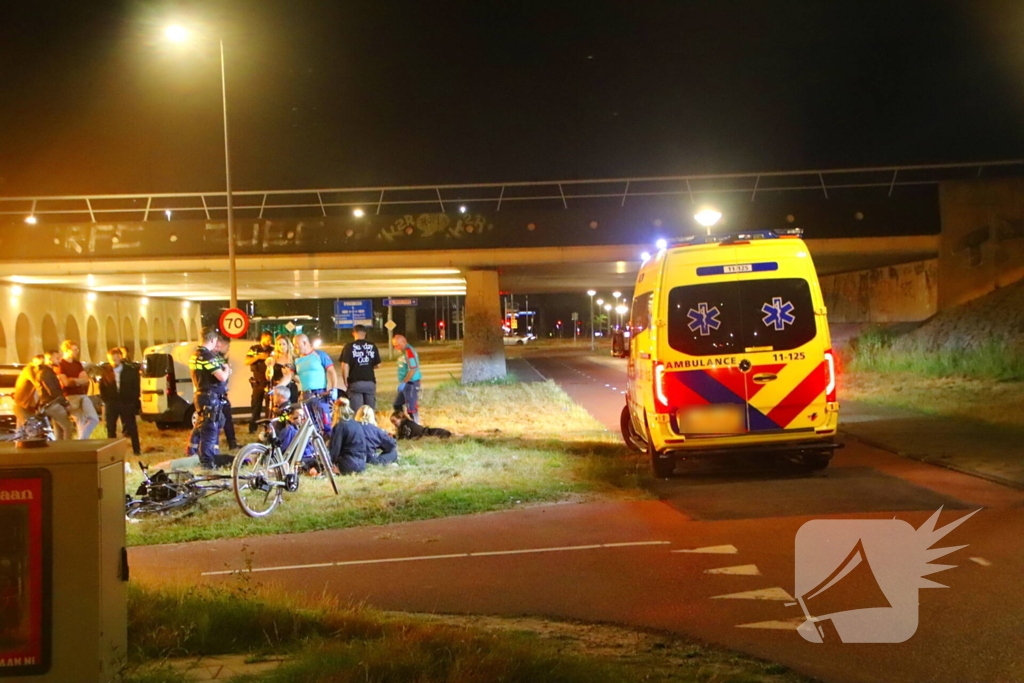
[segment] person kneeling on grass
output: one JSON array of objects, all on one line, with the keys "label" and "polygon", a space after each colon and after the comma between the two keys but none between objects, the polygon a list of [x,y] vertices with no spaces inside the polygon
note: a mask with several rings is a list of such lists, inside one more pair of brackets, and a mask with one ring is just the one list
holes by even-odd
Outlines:
[{"label": "person kneeling on grass", "polygon": [[385,465],[396,463],[398,459],[397,440],[377,425],[374,410],[368,405],[362,405],[356,413],[354,419],[363,429],[371,451],[367,462],[372,465]]},{"label": "person kneeling on grass", "polygon": [[413,421],[404,410],[396,410],[391,416],[391,422],[395,426],[397,439],[417,439],[423,437],[431,437],[448,438],[452,436],[451,432],[442,428],[436,428],[426,427]]},{"label": "person kneeling on grass", "polygon": [[348,398],[338,398],[334,404],[334,411],[329,447],[329,451],[332,462],[337,466],[341,474],[363,473],[372,453],[363,426],[353,420],[353,415]]}]

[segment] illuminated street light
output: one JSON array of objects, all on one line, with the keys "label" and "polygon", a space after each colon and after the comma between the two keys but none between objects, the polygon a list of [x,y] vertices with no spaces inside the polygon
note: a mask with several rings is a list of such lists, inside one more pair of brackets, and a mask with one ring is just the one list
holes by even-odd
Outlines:
[{"label": "illuminated street light", "polygon": [[614,292],[613,293],[613,297],[617,300],[622,296],[621,292],[617,291],[616,291]]},{"label": "illuminated street light", "polygon": [[708,208],[700,211],[694,215],[694,219],[700,224],[706,227],[709,236],[711,233],[711,227],[715,225],[720,220],[722,216],[721,212]]},{"label": "illuminated street light", "polygon": [[591,289],[586,292],[590,298],[590,325],[591,347],[592,352],[595,348],[594,321],[594,297],[596,294],[595,290]]},{"label": "illuminated street light", "polygon": [[34,225],[37,224],[38,220],[36,216],[34,215],[28,215],[24,220],[24,222],[30,225]]},{"label": "illuminated street light", "polygon": [[[237,273],[235,253],[236,248],[234,227],[233,206],[230,166],[230,153],[228,127],[226,84],[224,46],[224,42],[221,37],[219,44],[223,125],[224,131],[225,180],[226,190],[227,230],[229,271],[230,301],[230,308],[237,308]],[[183,43],[190,38],[190,32],[185,28],[179,25],[172,25],[165,28],[165,35],[168,40],[175,43]],[[166,211],[166,215],[170,221],[170,211]]]},{"label": "illuminated street light", "polygon": [[23,292],[23,288],[19,285],[16,284],[11,286],[10,291],[11,296],[20,296]]},{"label": "illuminated street light", "polygon": [[165,28],[165,35],[168,40],[177,43],[181,43],[185,41],[189,38],[189,33],[187,29],[179,25],[172,25]]},{"label": "illuminated street light", "polygon": [[87,295],[87,301],[91,302],[95,302],[97,300],[97,296],[96,292],[88,292]]},{"label": "illuminated street light", "polygon": [[362,218],[365,214],[364,210],[360,208],[357,208],[353,210],[353,216],[357,218]]},{"label": "illuminated street light", "polygon": [[608,333],[610,336],[611,330],[611,317],[610,313],[613,307],[610,303],[603,306],[604,310],[607,314],[607,321]]},{"label": "illuminated street light", "polygon": [[621,304],[615,308],[615,310],[619,317],[619,327],[621,330],[622,324],[622,317],[626,314],[629,309],[629,307],[624,304]]},{"label": "illuminated street light", "polygon": [[465,213],[467,212],[467,207],[464,205],[463,205],[459,207],[459,212],[464,214]]}]

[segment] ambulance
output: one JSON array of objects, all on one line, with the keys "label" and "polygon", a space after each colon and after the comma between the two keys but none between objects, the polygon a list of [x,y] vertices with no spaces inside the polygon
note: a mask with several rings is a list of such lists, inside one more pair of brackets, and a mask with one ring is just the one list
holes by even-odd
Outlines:
[{"label": "ambulance", "polygon": [[649,454],[655,475],[664,478],[673,474],[677,458],[744,452],[783,454],[810,469],[826,468],[834,452],[839,410],[836,394],[836,371],[823,299],[812,260],[798,229],[689,237],[667,245],[643,263],[637,278],[631,314],[626,403],[621,416],[621,431],[628,448]]}]

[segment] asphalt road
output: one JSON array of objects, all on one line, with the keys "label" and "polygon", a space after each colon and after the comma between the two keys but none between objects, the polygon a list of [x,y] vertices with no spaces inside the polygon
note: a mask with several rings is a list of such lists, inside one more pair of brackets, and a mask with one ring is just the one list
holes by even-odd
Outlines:
[{"label": "asphalt road", "polygon": [[[809,476],[780,463],[746,460],[682,463],[673,478],[656,483],[657,501],[552,505],[484,515],[366,528],[132,549],[132,572],[143,577],[226,582],[250,560],[257,580],[313,595],[325,590],[345,599],[393,610],[540,616],[610,622],[683,633],[779,662],[827,681],[1024,681],[1024,592],[1020,589],[1024,558],[1024,493],[853,442],[839,452],[829,469]],[[929,577],[949,588],[922,588],[908,598],[920,604],[917,632],[905,642],[886,644],[807,643],[796,631],[803,612],[793,603],[795,538],[804,522],[825,519],[905,520],[917,529],[942,505],[941,526],[975,510],[981,510],[936,546],[966,546],[936,563],[957,566]],[[621,360],[588,356],[551,356],[529,359],[539,373],[555,380],[610,428],[617,429],[624,379]],[[865,594],[851,582],[836,583],[828,597],[841,604],[859,604]],[[912,563],[912,545],[896,565]]]}]

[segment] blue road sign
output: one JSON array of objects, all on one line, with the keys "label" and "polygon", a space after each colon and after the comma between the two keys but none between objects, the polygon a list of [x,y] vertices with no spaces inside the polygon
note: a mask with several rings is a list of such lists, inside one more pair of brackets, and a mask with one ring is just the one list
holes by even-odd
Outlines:
[{"label": "blue road sign", "polygon": [[336,329],[349,329],[358,324],[370,326],[373,324],[373,315],[372,300],[340,300],[335,300],[335,308],[334,321]]},{"label": "blue road sign", "polygon": [[383,306],[418,306],[418,299],[414,298],[386,298],[383,302]]}]

